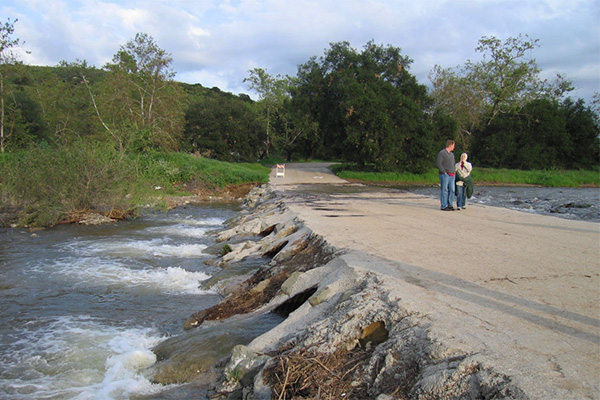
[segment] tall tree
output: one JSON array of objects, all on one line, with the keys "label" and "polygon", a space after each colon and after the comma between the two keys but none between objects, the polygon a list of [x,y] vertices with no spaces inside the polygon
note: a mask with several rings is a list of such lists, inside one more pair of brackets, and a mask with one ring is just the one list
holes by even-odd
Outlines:
[{"label": "tall tree", "polygon": [[532,39],[527,35],[520,35],[516,38],[510,37],[502,43],[500,39],[493,37],[483,37],[475,50],[483,54],[483,60],[476,63],[468,61],[466,67],[470,84],[483,98],[485,103],[490,107],[487,120],[488,124],[501,113],[513,112],[533,100],[541,98],[555,99],[561,97],[566,91],[571,90],[570,83],[565,81],[562,76],[557,75],[557,82],[553,84],[539,77],[540,70],[535,59],[530,58],[530,52],[538,46],[539,39]]},{"label": "tall tree", "polygon": [[120,133],[133,134],[133,137],[122,136],[123,140],[133,141],[134,146],[143,148],[152,147],[171,150],[177,148],[183,125],[182,101],[184,96],[182,89],[171,80],[175,74],[171,67],[172,57],[155,43],[153,38],[144,33],[138,33],[133,40],[128,41],[115,55],[112,63],[104,66],[109,72],[103,100],[103,108],[107,124],[118,127]]},{"label": "tall tree", "polygon": [[283,107],[274,114],[274,130],[276,133],[273,137],[274,148],[289,161],[294,157],[301,157],[309,160],[313,157],[315,148],[313,144],[319,140],[319,132],[318,123],[312,119],[311,115],[297,102],[288,99],[283,102]]},{"label": "tall tree", "polygon": [[566,114],[566,128],[569,133],[571,141],[570,151],[563,153],[566,159],[563,165],[568,168],[591,168],[600,164],[600,121],[598,117],[598,112],[586,106],[583,100],[574,101],[569,98],[562,103]]},{"label": "tall tree", "polygon": [[482,125],[474,136],[473,151],[479,165],[485,166],[524,169],[579,168],[592,168],[598,165],[599,138],[600,130],[591,110],[585,106],[583,101],[574,102],[568,98],[562,103],[545,99],[539,99],[530,102],[516,112],[501,114],[490,123]]},{"label": "tall tree", "polygon": [[17,21],[12,22],[10,20],[0,25],[0,151],[5,152],[6,141],[12,132],[14,125],[17,121],[19,117],[15,101],[12,102],[12,115],[8,116],[8,104],[12,93],[6,81],[6,77],[16,60],[14,53],[12,52],[12,48],[19,45],[20,39],[11,37],[14,33],[14,25]]},{"label": "tall tree", "polygon": [[430,102],[424,86],[417,83],[416,78],[407,71],[412,60],[402,55],[398,47],[378,45],[370,40],[359,53],[346,42],[334,43],[320,60],[314,58],[299,67],[299,83],[294,98],[303,98],[307,102],[323,136],[323,147],[328,157],[337,157],[363,165],[370,165],[379,170],[396,170],[421,171],[430,163],[433,144],[431,127],[425,111]]},{"label": "tall tree", "polygon": [[463,67],[445,69],[436,65],[430,76],[434,89],[431,96],[436,100],[436,105],[445,109],[457,120],[459,129],[467,148],[472,131],[482,123],[490,125],[499,115],[517,111],[533,100],[540,99],[558,100],[572,89],[571,83],[559,74],[553,82],[540,79],[540,70],[535,59],[531,57],[532,51],[539,46],[539,40],[531,38],[527,35],[520,35],[516,37],[510,37],[503,42],[495,37],[481,37],[475,51],[482,53],[482,60],[475,62],[468,60]]},{"label": "tall tree", "polygon": [[467,77],[452,69],[444,69],[437,64],[429,75],[430,79],[433,85],[433,90],[431,95],[434,100],[437,112],[444,112],[451,116],[456,122],[458,144],[463,148],[468,149],[470,145],[471,133],[478,127],[485,115],[486,110],[483,97],[476,91],[471,88]]},{"label": "tall tree", "polygon": [[263,150],[261,144],[264,138],[264,134],[258,117],[248,102],[232,95],[218,93],[200,98],[192,103],[186,113],[186,124],[184,132],[184,149],[204,156],[232,162],[256,162]]},{"label": "tall tree", "polygon": [[49,140],[63,144],[67,144],[79,138],[94,139],[101,138],[102,128],[97,120],[86,84],[86,81],[99,82],[104,72],[88,65],[86,60],[71,62],[61,61],[57,67],[50,67],[28,68],[27,79],[30,93],[40,108],[45,132]]},{"label": "tall tree", "polygon": [[268,158],[273,141],[271,129],[272,121],[272,116],[280,111],[283,106],[284,101],[289,98],[290,78],[270,75],[267,71],[261,68],[255,68],[249,71],[249,76],[244,78],[244,82],[248,82],[249,88],[257,92],[259,96],[258,104],[262,111],[265,117],[265,132],[264,155]]}]

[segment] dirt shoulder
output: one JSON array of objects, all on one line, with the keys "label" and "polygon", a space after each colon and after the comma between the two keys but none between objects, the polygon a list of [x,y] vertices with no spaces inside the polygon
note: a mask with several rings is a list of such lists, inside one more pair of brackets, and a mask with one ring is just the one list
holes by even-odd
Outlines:
[{"label": "dirt shoulder", "polygon": [[274,170],[269,183],[279,192],[289,208],[313,231],[333,246],[345,252],[345,261],[354,268],[376,272],[393,284],[404,306],[430,319],[432,334],[446,345],[478,356],[488,364],[511,377],[534,399],[560,394],[562,398],[600,398],[598,372],[600,361],[600,224],[524,213],[501,208],[470,204],[465,211],[441,212],[437,200],[393,190],[360,190],[330,173],[327,164],[287,164],[284,177],[275,177]]}]

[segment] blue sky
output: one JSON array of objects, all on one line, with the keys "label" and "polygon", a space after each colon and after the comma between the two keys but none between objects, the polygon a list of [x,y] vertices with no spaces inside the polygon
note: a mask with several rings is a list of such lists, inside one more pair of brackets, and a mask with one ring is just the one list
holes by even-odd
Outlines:
[{"label": "blue sky", "polygon": [[227,92],[252,94],[243,80],[251,68],[262,67],[273,75],[295,75],[299,64],[306,62],[311,56],[322,56],[332,42],[346,41],[359,50],[370,40],[383,45],[391,44],[402,49],[402,54],[414,60],[410,70],[422,84],[430,85],[428,75],[436,64],[445,68],[462,65],[469,59],[477,62],[481,56],[474,50],[481,36],[495,36],[502,40],[524,34],[540,40],[540,46],[532,54],[541,68],[543,78],[553,79],[557,73],[563,73],[577,88],[570,96],[589,100],[595,92],[600,92],[600,0],[283,0],[41,0],[0,0],[0,22],[17,19],[14,36],[25,42],[20,51],[20,59],[29,65],[56,65],[60,61],[86,60],[90,64],[99,67],[110,61],[119,48],[139,32],[152,36],[158,45],[172,55],[176,80],[211,87],[216,86]]}]

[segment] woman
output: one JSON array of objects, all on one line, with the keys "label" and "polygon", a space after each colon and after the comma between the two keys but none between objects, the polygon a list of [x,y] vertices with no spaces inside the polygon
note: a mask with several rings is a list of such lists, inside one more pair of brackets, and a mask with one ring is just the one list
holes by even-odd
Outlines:
[{"label": "woman", "polygon": [[466,201],[467,197],[471,198],[473,186],[471,175],[472,167],[471,163],[467,162],[468,155],[465,153],[461,154],[460,162],[456,163],[455,167],[456,175],[456,186],[457,206],[457,210],[465,209],[466,205]]}]

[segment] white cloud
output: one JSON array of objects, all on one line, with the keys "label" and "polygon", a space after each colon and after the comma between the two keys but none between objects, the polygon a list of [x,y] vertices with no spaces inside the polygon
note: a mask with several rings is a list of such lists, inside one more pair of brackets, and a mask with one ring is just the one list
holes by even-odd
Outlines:
[{"label": "white cloud", "polygon": [[15,34],[26,42],[24,48],[32,52],[22,57],[26,63],[54,65],[61,60],[86,59],[89,63],[100,66],[109,61],[119,48],[139,32],[148,33],[163,48],[173,56],[178,79],[207,86],[217,86],[226,91],[238,92],[247,90],[242,82],[249,69],[260,66],[273,74],[295,74],[298,64],[306,62],[312,56],[321,56],[331,42],[348,41],[359,50],[368,40],[400,47],[403,53],[414,60],[411,70],[423,84],[428,84],[428,74],[435,64],[453,68],[479,56],[474,50],[480,37],[493,35],[503,39],[523,33],[539,39],[542,46],[533,53],[543,70],[563,72],[578,85],[585,85],[581,92],[589,99],[600,81],[597,71],[600,64],[600,3],[596,0],[423,0],[331,0],[326,2],[317,0],[207,0],[199,1],[177,0],[168,1],[154,0],[81,0],[48,2],[41,0],[2,0],[0,15],[19,19]]}]

